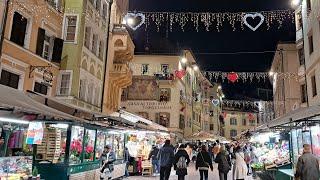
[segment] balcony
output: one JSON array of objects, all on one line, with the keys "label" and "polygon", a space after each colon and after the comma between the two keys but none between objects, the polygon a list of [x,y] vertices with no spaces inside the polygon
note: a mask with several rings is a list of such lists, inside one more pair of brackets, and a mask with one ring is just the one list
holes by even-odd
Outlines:
[{"label": "balcony", "polygon": [[154,76],[159,85],[168,85],[172,84],[172,82],[174,79],[174,75],[169,73],[155,73]]},{"label": "balcony", "polygon": [[114,25],[113,32],[113,36],[112,41],[114,45],[114,49],[115,53],[114,60],[115,63],[122,63],[131,62],[133,58],[134,53],[134,49],[135,47],[133,42],[128,32],[124,26],[120,25]]},{"label": "balcony", "polygon": [[301,27],[300,29],[296,31],[296,41],[297,43],[303,40],[303,32]]}]

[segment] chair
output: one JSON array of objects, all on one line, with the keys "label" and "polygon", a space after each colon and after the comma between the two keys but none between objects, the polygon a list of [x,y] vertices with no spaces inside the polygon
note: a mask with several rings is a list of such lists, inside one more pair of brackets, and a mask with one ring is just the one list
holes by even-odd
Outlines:
[{"label": "chair", "polygon": [[153,170],[152,165],[150,161],[142,161],[142,176],[147,175],[151,176],[153,172],[152,173]]}]

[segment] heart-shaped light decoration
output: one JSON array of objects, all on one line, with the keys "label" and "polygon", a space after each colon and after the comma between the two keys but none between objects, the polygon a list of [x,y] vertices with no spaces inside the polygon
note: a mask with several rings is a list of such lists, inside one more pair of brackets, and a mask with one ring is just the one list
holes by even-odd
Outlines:
[{"label": "heart-shaped light decoration", "polygon": [[[243,17],[243,21],[245,25],[251,29],[252,31],[256,31],[262,24],[263,23],[265,18],[264,17],[261,13],[256,13],[254,14],[247,14]],[[254,27],[247,22],[247,18],[249,18],[249,17],[253,19],[256,19],[254,18],[258,17],[260,18],[260,22]]]},{"label": "heart-shaped light decoration", "polygon": [[[129,27],[133,30],[135,31],[136,30],[142,25],[145,23],[145,15],[141,13],[127,13],[125,17],[124,18],[124,19],[127,23],[126,23],[128,27]],[[137,22],[139,21],[141,22],[137,24],[134,22]],[[131,21],[128,20],[130,20],[134,23],[129,23]]]},{"label": "heart-shaped light decoration", "polygon": [[220,101],[218,100],[220,99],[214,99],[213,98],[212,103],[214,106],[218,106]]},{"label": "heart-shaped light decoration", "polygon": [[181,79],[185,76],[186,72],[185,70],[176,70],[175,72],[175,76],[179,78],[180,79]]},{"label": "heart-shaped light decoration", "polygon": [[227,76],[228,80],[232,82],[233,83],[235,83],[238,79],[239,77],[237,73],[233,72],[229,73]]}]

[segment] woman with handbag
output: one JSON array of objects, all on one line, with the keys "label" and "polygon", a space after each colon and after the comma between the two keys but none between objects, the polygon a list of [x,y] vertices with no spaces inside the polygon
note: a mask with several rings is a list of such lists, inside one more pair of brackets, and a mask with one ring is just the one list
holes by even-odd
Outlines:
[{"label": "woman with handbag", "polygon": [[227,177],[228,173],[231,169],[231,161],[228,153],[225,149],[225,146],[221,146],[220,149],[220,151],[217,156],[215,160],[216,163],[218,163],[219,179],[222,180],[227,180]]},{"label": "woman with handbag", "polygon": [[174,168],[176,171],[176,175],[178,175],[178,180],[184,180],[186,175],[188,174],[187,172],[187,168],[190,162],[189,156],[185,149],[185,145],[183,144],[181,144],[178,149],[177,153],[175,155]]},{"label": "woman with handbag", "polygon": [[208,180],[208,173],[209,167],[213,172],[213,167],[211,158],[210,158],[209,154],[205,145],[204,144],[201,148],[201,151],[198,153],[196,163],[196,170],[200,169],[199,170],[200,174],[200,180]]}]

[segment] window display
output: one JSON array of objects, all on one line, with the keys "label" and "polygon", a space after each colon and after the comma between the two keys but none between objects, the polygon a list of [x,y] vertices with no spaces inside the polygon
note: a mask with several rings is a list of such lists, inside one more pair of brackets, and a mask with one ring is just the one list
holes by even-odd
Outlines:
[{"label": "window display", "polygon": [[104,149],[105,143],[106,133],[102,131],[97,131],[97,135],[96,150],[96,159],[100,159],[100,157],[102,154]]},{"label": "window display", "polygon": [[124,153],[124,135],[122,134],[115,134],[114,137],[113,145],[113,149],[116,154],[116,159],[123,159]]},{"label": "window display", "polygon": [[311,131],[312,143],[312,148],[313,154],[317,156],[318,157],[320,157],[320,125],[315,126],[311,127]]},{"label": "window display", "polygon": [[93,161],[94,153],[94,147],[96,134],[96,130],[90,130],[86,129],[85,131],[84,142],[84,161]]},{"label": "window display", "polygon": [[73,126],[72,129],[71,136],[70,153],[70,161],[69,159],[70,164],[77,164],[81,163],[81,157],[83,141],[82,141],[84,137],[84,128],[82,127],[77,126]]}]

